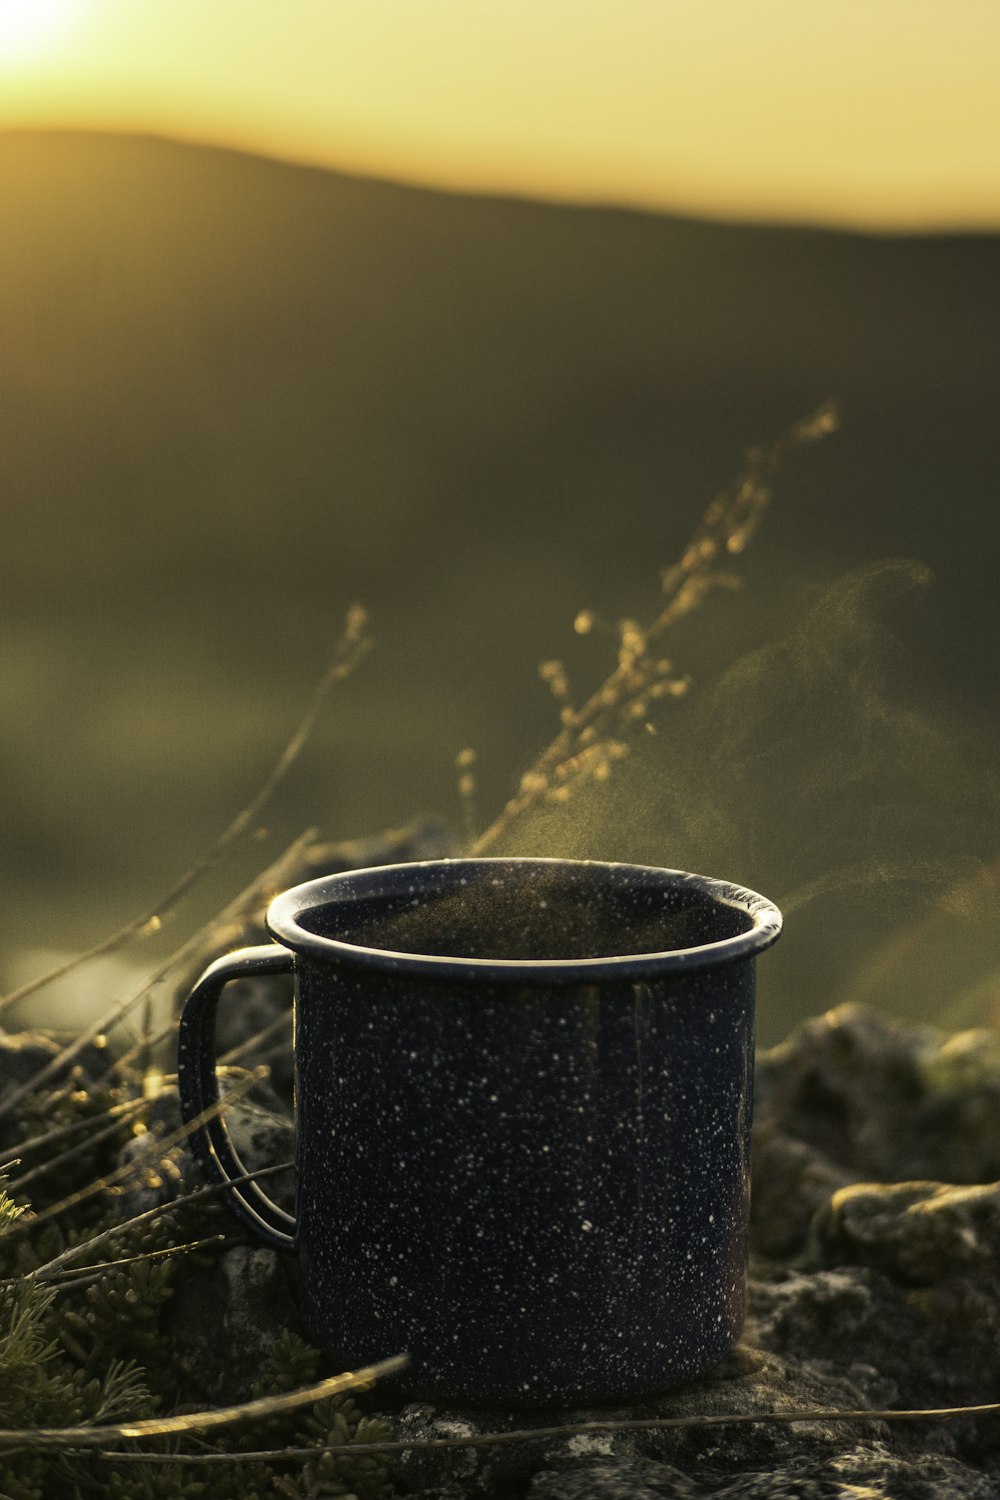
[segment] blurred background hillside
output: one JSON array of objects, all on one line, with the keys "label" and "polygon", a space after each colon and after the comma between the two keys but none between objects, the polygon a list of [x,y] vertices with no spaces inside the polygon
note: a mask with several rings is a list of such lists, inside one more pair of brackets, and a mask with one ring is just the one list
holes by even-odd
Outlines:
[{"label": "blurred background hillside", "polygon": [[[248,846],[171,925],[191,926],[307,824],[331,838],[362,836],[428,811],[460,824],[454,756],[476,748],[480,817],[488,822],[557,725],[537,663],[561,656],[582,695],[614,660],[616,620],[655,613],[659,568],[675,559],[711,497],[739,470],[742,452],[835,396],[843,430],[788,462],[760,533],[739,565],[744,589],[712,597],[678,634],[671,655],[694,682],[607,787],[519,830],[512,849],[651,861],[739,879],[786,904],[789,930],[762,973],[764,1039],[778,1037],[794,1017],[851,996],[931,1019],[992,1021],[1000,1000],[1000,787],[997,782],[1000,253],[988,206],[858,229],[829,211],[747,215],[743,203],[700,219],[648,202],[547,202],[476,184],[409,170],[396,182],[247,150],[235,135],[179,123],[176,141],[132,130],[148,118],[55,110],[21,103],[0,139],[0,478],[4,561],[0,616],[1,984],[27,978],[42,952],[86,945],[144,906],[204,849],[255,789],[292,729],[357,598],[370,610],[376,650],[332,703],[267,820],[268,843]],[[609,623],[608,636],[574,637],[572,619],[585,606]]]}]

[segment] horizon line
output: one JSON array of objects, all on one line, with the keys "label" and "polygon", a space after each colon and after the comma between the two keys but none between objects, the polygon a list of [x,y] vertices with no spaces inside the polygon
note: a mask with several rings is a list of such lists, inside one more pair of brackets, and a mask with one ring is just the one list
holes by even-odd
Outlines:
[{"label": "horizon line", "polygon": [[1000,236],[1000,221],[958,216],[953,220],[874,220],[861,215],[738,210],[685,202],[682,194],[676,200],[657,202],[631,195],[584,194],[574,191],[543,191],[501,183],[448,181],[429,173],[423,174],[326,160],[319,157],[200,133],[123,125],[25,122],[0,125],[0,141],[16,138],[61,138],[133,141],[234,156],[264,164],[445,197],[513,203],[591,212],[618,213],[723,227],[784,230],[885,239],[986,239]]}]

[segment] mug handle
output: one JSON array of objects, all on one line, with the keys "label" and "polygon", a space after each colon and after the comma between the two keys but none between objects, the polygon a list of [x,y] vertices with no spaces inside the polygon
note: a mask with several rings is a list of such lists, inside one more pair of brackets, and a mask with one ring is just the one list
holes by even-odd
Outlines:
[{"label": "mug handle", "polygon": [[[188,1125],[219,1104],[220,1096],[216,1069],[215,1024],[218,1003],[225,984],[240,977],[293,972],[293,960],[290,951],[273,944],[240,949],[213,962],[203,973],[185,1003],[179,1026],[177,1069],[179,1098],[183,1121]],[[228,1186],[227,1196],[231,1209],[271,1247],[290,1251],[296,1244],[296,1220],[268,1197],[255,1182],[233,1182],[248,1172],[232,1144],[223,1116],[217,1112],[196,1126],[189,1139],[192,1151],[208,1177]]]}]

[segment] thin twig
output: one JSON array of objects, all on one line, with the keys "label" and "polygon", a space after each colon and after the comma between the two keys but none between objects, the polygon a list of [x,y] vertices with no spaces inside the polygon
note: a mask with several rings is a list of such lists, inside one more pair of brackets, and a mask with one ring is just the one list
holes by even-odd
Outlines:
[{"label": "thin twig", "polygon": [[[25,1279],[48,1281],[61,1273],[61,1269],[85,1251],[94,1249],[98,1245],[123,1239],[140,1226],[149,1224],[152,1220],[168,1216],[211,1197],[217,1197],[229,1191],[231,1186],[254,1182],[290,1170],[294,1163],[284,1162],[246,1173],[236,1175],[224,1182],[209,1183],[165,1203],[158,1204],[129,1219],[103,1229],[65,1249],[49,1261],[20,1276],[0,1280],[0,1287],[18,1285]],[[3,1232],[5,1238],[11,1231],[11,1226],[6,1226]]]},{"label": "thin twig", "polygon": [[[88,1044],[107,1031],[143,1000],[150,989],[183,963],[193,958],[203,949],[207,936],[221,923],[244,911],[248,902],[254,902],[266,891],[281,884],[281,876],[315,837],[315,830],[311,829],[302,835],[261,875],[256,878],[220,915],[208,923],[158,966],[139,987],[92,1023],[35,1074],[6,1097],[0,1107],[0,1121],[10,1115],[24,1099],[72,1064]],[[98,1081],[102,1082],[119,1067],[116,1062]],[[170,1021],[165,1034],[171,1033],[177,1021]]]},{"label": "thin twig", "polygon": [[359,1370],[345,1372],[296,1391],[281,1395],[256,1399],[236,1405],[175,1416],[147,1419],[121,1424],[88,1427],[0,1429],[0,1443],[16,1444],[20,1447],[89,1447],[112,1441],[138,1440],[204,1431],[244,1420],[265,1419],[320,1401],[348,1390],[368,1389],[379,1379],[396,1373],[408,1363],[405,1355],[398,1355]]},{"label": "thin twig", "polygon": [[109,1119],[113,1118],[121,1124],[126,1123],[134,1116],[149,1108],[152,1101],[141,1098],[126,1100],[99,1113],[47,1131],[17,1144],[18,1160],[37,1149],[55,1142],[102,1128]]},{"label": "thin twig", "polygon": [[266,1069],[250,1073],[232,1088],[229,1094],[204,1110],[181,1127],[162,1138],[153,1135],[150,1149],[137,1154],[135,1158],[79,1189],[75,1192],[37,1212],[28,1211],[4,1232],[6,1237],[32,1229],[70,1209],[75,1207],[108,1188],[126,1183],[163,1158],[171,1148],[187,1138],[210,1120],[223,1114],[258,1082],[266,1073]]},{"label": "thin twig", "polygon": [[[44,1161],[20,1176],[9,1179],[5,1186],[9,1192],[23,1194],[30,1182],[72,1159],[82,1150],[88,1150],[101,1141],[114,1134],[135,1115],[142,1112],[137,1109],[124,1119],[116,1118],[107,1123],[107,1116],[102,1128],[88,1135],[82,1143],[78,1141],[59,1154]],[[143,1099],[135,1102],[147,1109],[151,1107],[152,1101]]]},{"label": "thin twig", "polygon": [[[290,1009],[282,1012],[273,1020],[256,1033],[224,1054],[219,1059],[220,1064],[229,1065],[237,1062],[249,1053],[258,1053],[262,1045],[279,1036],[283,1030],[287,1030],[292,1025],[292,1013]],[[282,1046],[287,1047],[289,1039],[285,1039]]]},{"label": "thin twig", "polygon": [[[301,835],[260,875],[231,901],[222,911],[203,926],[171,959],[171,970],[203,953],[210,939],[214,938],[218,946],[219,934],[236,927],[270,900],[273,895],[301,877],[300,871],[316,837],[316,828],[310,828]],[[139,1054],[143,1045],[141,1040],[112,1062],[97,1080],[100,1085],[123,1075],[128,1066]],[[149,1039],[149,1046],[154,1047],[171,1036],[177,1028],[179,1018],[175,1015]]]},{"label": "thin twig", "polygon": [[634,1431],[687,1430],[736,1425],[866,1421],[875,1422],[945,1420],[959,1417],[1000,1413],[1000,1402],[979,1405],[907,1410],[885,1409],[796,1409],[785,1412],[736,1413],[655,1418],[609,1419],[450,1438],[391,1439],[351,1444],[332,1450],[328,1445],[230,1453],[121,1453],[101,1452],[98,1456],[114,1461],[207,1464],[230,1462],[298,1462],[333,1452],[337,1456],[370,1456],[412,1451],[430,1451],[490,1447],[555,1438]]},{"label": "thin twig", "polygon": [[[237,1061],[242,1057],[257,1050],[261,1044],[291,1025],[292,1015],[290,1007],[252,1036],[218,1058],[219,1065],[227,1065]],[[100,1077],[99,1082],[107,1082],[116,1076],[122,1077],[133,1061],[139,1058],[145,1043],[141,1038],[114,1062]],[[177,1017],[175,1016],[148,1039],[150,1050],[154,1049],[171,1035],[177,1026]],[[208,932],[224,923],[226,918],[224,913],[209,925]]]},{"label": "thin twig", "polygon": [[230,1242],[225,1234],[217,1234],[178,1245],[140,1253],[82,1267],[67,1268],[46,1279],[59,1290],[87,1285],[113,1271],[138,1262],[167,1258],[212,1246]]},{"label": "thin twig", "polygon": [[[115,1080],[135,1086],[140,1083],[144,1075],[131,1064],[136,1063],[146,1043],[140,1040],[115,1059],[97,1078],[98,1085],[112,1084]],[[149,1038],[148,1043],[151,1053],[176,1032],[178,1025],[179,1017],[175,1013]]]},{"label": "thin twig", "polygon": [[237,815],[200,860],[194,865],[151,907],[97,944],[21,986],[0,999],[0,1013],[21,1000],[97,958],[117,950],[134,937],[158,930],[165,916],[209,870],[215,866],[257,818],[299,756],[333,687],[347,678],[370,648],[372,642],[366,634],[367,616],[362,607],[356,604],[348,613],[345,631],[338,645],[334,660],[321,679],[298,726],[254,797]]},{"label": "thin twig", "polygon": [[291,1037],[285,1041],[276,1043],[256,1054],[256,1062],[258,1066],[264,1066],[270,1075],[272,1071],[272,1063],[278,1059],[289,1059],[291,1055]]}]

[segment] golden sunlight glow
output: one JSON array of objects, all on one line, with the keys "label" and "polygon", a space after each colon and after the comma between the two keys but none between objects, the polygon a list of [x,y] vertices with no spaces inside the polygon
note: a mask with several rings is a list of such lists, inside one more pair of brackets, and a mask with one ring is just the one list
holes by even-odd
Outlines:
[{"label": "golden sunlight glow", "polygon": [[0,70],[46,49],[66,33],[80,8],[79,0],[0,0]]},{"label": "golden sunlight glow", "polygon": [[634,204],[697,214],[910,228],[1000,226],[1000,3],[988,0],[841,0],[835,10],[817,0],[587,0],[421,0],[260,0],[0,0],[0,47],[21,60],[2,71],[0,128],[50,127],[144,131],[462,190],[525,193],[557,198]]}]

